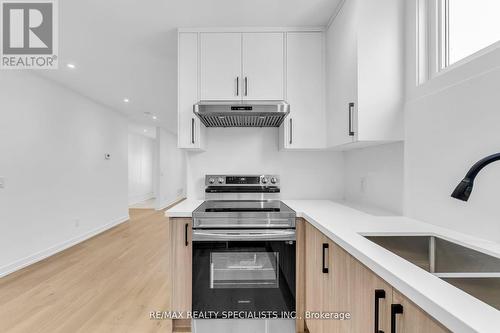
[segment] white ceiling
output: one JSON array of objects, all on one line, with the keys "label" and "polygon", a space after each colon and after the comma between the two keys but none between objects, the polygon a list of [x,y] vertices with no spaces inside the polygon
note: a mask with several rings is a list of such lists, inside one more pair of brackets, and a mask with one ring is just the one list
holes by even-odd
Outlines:
[{"label": "white ceiling", "polygon": [[[157,124],[173,132],[177,132],[176,119],[177,74],[176,27],[255,26],[322,26],[326,24],[341,0],[142,0],[59,0],[60,48],[60,70],[43,72],[42,75],[57,81],[94,100],[126,114],[134,121],[152,125]],[[144,115],[144,111],[159,116],[156,122]],[[77,67],[72,70],[66,67],[66,63],[74,63]],[[129,103],[122,102],[125,97],[130,99]]]}]

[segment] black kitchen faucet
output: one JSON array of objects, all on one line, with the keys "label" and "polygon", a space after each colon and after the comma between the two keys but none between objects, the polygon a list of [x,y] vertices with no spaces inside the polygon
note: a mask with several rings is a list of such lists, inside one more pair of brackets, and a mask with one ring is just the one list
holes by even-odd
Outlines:
[{"label": "black kitchen faucet", "polygon": [[475,178],[482,169],[493,162],[500,160],[500,153],[497,153],[484,158],[479,161],[475,164],[473,166],[466,175],[465,177],[454,190],[451,196],[456,199],[464,201],[468,201],[468,200],[473,188]]}]

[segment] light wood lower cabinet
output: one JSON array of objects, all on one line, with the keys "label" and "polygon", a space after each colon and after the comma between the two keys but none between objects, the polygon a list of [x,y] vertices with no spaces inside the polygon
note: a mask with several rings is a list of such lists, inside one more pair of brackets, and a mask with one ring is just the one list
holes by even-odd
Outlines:
[{"label": "light wood lower cabinet", "polygon": [[401,305],[404,312],[396,315],[396,333],[422,333],[426,332],[433,333],[441,333],[450,332],[450,331],[430,317],[430,316],[403,295],[395,290],[393,290],[393,302],[396,306]]},{"label": "light wood lower cabinet", "polygon": [[192,307],[192,245],[191,238],[192,218],[170,218],[169,223],[171,258],[170,257],[171,281],[171,311],[191,311]]},{"label": "light wood lower cabinet", "polygon": [[[323,270],[323,245],[328,244],[328,240],[310,224],[306,222],[305,251],[305,289],[306,293],[305,298],[305,310],[311,314],[318,313],[326,306],[327,295],[325,295],[326,287],[327,282]],[[323,321],[321,320],[305,318],[306,324],[310,332],[323,332]],[[325,248],[325,256],[327,250]]]},{"label": "light wood lower cabinet", "polygon": [[352,332],[378,332],[382,331],[388,333],[390,332],[390,312],[392,297],[392,287],[355,259],[350,255],[352,278],[353,280],[351,289],[353,290],[352,300],[353,304],[352,310]]},{"label": "light wood lower cabinet", "polygon": [[[337,313],[335,312],[346,313],[351,312],[355,304],[353,298],[355,289],[353,284],[355,276],[353,269],[351,258],[348,253],[343,250],[336,244],[329,240],[327,240],[328,248],[324,251],[327,258],[328,265],[327,266],[328,272],[324,274],[326,283],[324,292],[325,298],[323,302],[324,305],[322,311],[328,313]],[[340,320],[324,319],[322,327],[324,333],[337,333],[353,331],[353,321],[348,319],[344,320]]]},{"label": "light wood lower cabinet", "polygon": [[[333,242],[313,226],[306,222],[305,253],[305,292],[305,311],[312,313],[348,313],[351,318],[347,320],[306,318],[306,326],[310,333],[381,332],[390,333],[443,333],[449,331],[421,309],[414,304],[338,245]],[[395,310],[403,309],[402,313],[391,313],[393,306]],[[396,324],[393,328],[390,320],[394,317]]]}]

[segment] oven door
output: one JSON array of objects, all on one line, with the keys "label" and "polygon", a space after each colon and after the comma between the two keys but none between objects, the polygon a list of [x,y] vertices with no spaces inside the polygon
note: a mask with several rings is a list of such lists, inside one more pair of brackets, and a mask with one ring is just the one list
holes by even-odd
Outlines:
[{"label": "oven door", "polygon": [[193,311],[206,312],[211,311],[218,312],[217,317],[222,319],[223,311],[255,312],[272,311],[274,315],[281,317],[282,313],[295,311],[295,248],[295,230],[193,230],[193,293],[192,300]]}]

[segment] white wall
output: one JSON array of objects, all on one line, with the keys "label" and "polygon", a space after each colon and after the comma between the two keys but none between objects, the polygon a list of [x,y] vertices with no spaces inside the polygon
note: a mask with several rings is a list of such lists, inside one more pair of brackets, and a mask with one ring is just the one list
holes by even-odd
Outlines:
[{"label": "white wall", "polygon": [[342,199],[343,193],[343,162],[342,153],[334,152],[278,152],[278,130],[274,128],[209,128],[207,132],[207,152],[188,152],[188,197],[202,199],[204,198],[204,174],[264,174],[280,174],[282,182],[281,189],[281,197],[285,199]]},{"label": "white wall", "polygon": [[[40,259],[128,218],[127,201],[127,122],[122,116],[67,89],[27,72],[3,71],[0,75],[0,177],[6,177],[6,187],[0,190],[0,276]],[[111,160],[104,160],[105,152],[112,155]]]},{"label": "white wall", "polygon": [[150,199],[154,197],[153,178],[153,168],[155,144],[154,140],[143,135],[129,132],[128,137],[128,201],[130,205]]},{"label": "white wall", "polygon": [[403,210],[404,172],[404,143],[396,143],[345,152],[345,186],[344,199],[347,201],[375,207],[396,213],[401,214]]},{"label": "white wall", "polygon": [[500,163],[491,165],[478,176],[470,200],[466,203],[451,198],[450,194],[474,162],[487,155],[500,151],[500,52],[498,48],[485,56],[466,62],[460,67],[451,69],[421,86],[416,87],[416,76],[414,6],[408,6],[407,53],[407,88],[408,102],[406,108],[405,181],[405,211],[406,215],[435,224],[500,242],[500,216],[498,208],[498,198],[500,194]]},{"label": "white wall", "polygon": [[490,154],[500,152],[500,96],[499,92],[500,82],[500,69],[496,70],[408,103],[406,113],[407,134],[406,143],[406,214],[432,223],[500,242],[500,214],[498,208],[498,199],[500,195],[500,163],[494,164],[483,170],[476,180],[473,192],[468,203],[452,199],[450,195],[455,187],[465,175],[469,168],[478,160]]},{"label": "white wall", "polygon": [[156,199],[156,209],[162,209],[182,198],[186,197],[186,152],[177,148],[177,136],[163,129],[157,128],[157,145],[156,145],[158,160],[158,166],[156,172],[158,176],[157,191],[158,195]]}]

